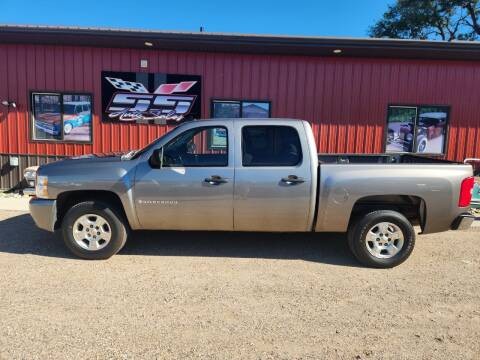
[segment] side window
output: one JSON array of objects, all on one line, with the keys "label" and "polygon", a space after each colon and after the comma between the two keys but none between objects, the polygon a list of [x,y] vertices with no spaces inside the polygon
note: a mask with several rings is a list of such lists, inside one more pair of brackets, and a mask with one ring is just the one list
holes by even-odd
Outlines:
[{"label": "side window", "polygon": [[[228,133],[226,128],[222,127],[202,127],[188,130],[179,135],[168,143],[163,150],[163,166],[200,167],[221,167],[228,166]],[[222,141],[218,140],[216,148],[211,146],[211,138],[221,138]]]},{"label": "side window", "polygon": [[299,164],[302,160],[302,151],[299,137],[295,128],[288,126],[246,126],[242,128],[242,165],[246,167],[251,166],[294,166]]}]

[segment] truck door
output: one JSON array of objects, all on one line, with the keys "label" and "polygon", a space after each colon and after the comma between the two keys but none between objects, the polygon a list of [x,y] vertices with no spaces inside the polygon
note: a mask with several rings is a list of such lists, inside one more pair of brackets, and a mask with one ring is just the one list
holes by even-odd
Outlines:
[{"label": "truck door", "polygon": [[290,123],[272,121],[271,125],[256,124],[254,120],[236,120],[235,125],[235,137],[242,140],[237,142],[235,148],[234,226],[235,230],[246,231],[308,231],[308,221],[311,210],[311,191],[312,179],[310,159],[306,137],[302,136],[305,132],[302,123],[294,121]]},{"label": "truck door", "polygon": [[193,124],[163,146],[163,164],[157,164],[151,159],[157,155],[161,160],[162,152],[160,148],[152,156],[150,160],[139,164],[137,169],[134,195],[136,209],[141,227],[148,229],[212,230],[233,230],[233,202],[234,168],[233,148],[229,145],[233,143],[233,124],[218,126],[205,126],[199,127]]}]

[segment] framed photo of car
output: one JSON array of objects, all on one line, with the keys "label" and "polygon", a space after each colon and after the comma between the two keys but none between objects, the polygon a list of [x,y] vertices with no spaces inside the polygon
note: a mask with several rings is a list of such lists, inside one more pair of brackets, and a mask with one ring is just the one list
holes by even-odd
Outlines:
[{"label": "framed photo of car", "polygon": [[447,127],[447,123],[449,112],[449,108],[444,106],[419,106],[416,139],[416,153],[443,154],[446,141]]},{"label": "framed photo of car", "polygon": [[62,140],[62,136],[61,95],[53,93],[32,93],[32,121],[33,125],[32,132],[34,140]]},{"label": "framed photo of car", "polygon": [[412,152],[414,139],[415,124],[417,116],[417,107],[394,106],[390,106],[388,110],[387,126],[387,139],[386,152]]},{"label": "framed photo of car", "polygon": [[92,119],[91,98],[89,95],[79,94],[63,94],[63,132],[64,140],[78,142],[90,142],[92,133],[91,128]]},{"label": "framed photo of car", "polygon": [[386,141],[385,152],[413,153],[418,154],[441,155],[445,154],[445,148],[449,115],[449,106],[443,106],[429,105],[409,106],[392,105],[388,107],[387,118]]},{"label": "framed photo of car", "polygon": [[52,141],[59,142],[92,143],[92,96],[89,94],[69,92],[62,93],[50,92],[31,92],[31,132],[33,141]]}]

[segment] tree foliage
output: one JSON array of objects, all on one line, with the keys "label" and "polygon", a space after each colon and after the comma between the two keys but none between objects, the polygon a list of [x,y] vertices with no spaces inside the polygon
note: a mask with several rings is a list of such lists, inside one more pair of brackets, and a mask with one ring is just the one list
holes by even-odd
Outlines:
[{"label": "tree foliage", "polygon": [[370,37],[389,38],[416,39],[439,39],[448,41],[457,40],[475,40],[480,38],[480,0],[397,0],[395,4],[389,6],[383,16],[375,25],[370,28],[369,33]]}]

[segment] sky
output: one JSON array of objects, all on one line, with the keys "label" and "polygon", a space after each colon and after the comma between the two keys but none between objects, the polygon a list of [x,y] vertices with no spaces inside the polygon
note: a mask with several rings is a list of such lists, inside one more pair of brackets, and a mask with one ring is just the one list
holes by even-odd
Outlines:
[{"label": "sky", "polygon": [[260,34],[364,37],[368,35],[368,29],[385,11],[392,0],[241,0],[234,1],[225,0],[111,0],[0,0],[0,24],[17,24],[64,26],[85,26],[161,30],[198,31],[201,25],[209,32],[226,32]]}]

